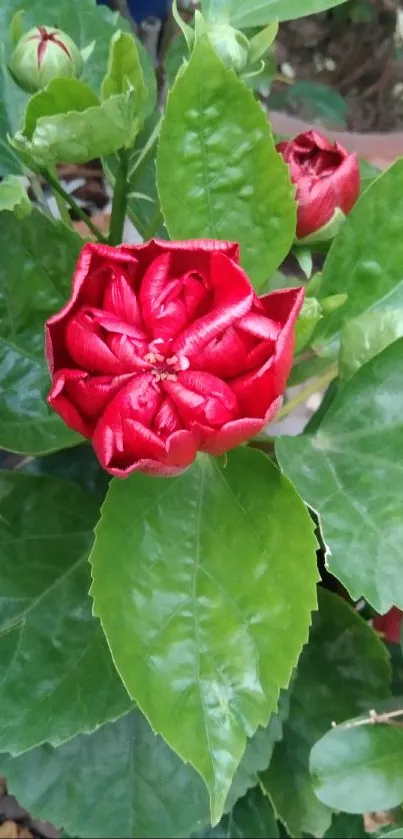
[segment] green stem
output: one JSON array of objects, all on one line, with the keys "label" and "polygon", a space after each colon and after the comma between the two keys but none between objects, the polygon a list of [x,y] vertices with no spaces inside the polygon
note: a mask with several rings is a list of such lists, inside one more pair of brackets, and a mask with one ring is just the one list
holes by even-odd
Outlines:
[{"label": "green stem", "polygon": [[83,221],[99,242],[106,242],[106,240],[99,229],[95,226],[91,220],[70,194],[65,191],[56,176],[53,175],[52,172],[46,169],[42,171],[43,176],[47,181],[55,193],[57,195],[61,196],[66,203],[70,206],[78,217]]},{"label": "green stem", "polygon": [[336,361],[320,376],[316,377],[309,386],[305,388],[292,399],[287,402],[280,410],[276,416],[276,422],[287,416],[295,410],[299,406],[305,403],[310,396],[320,391],[329,384],[332,380],[336,378],[338,374],[338,365]]},{"label": "green stem", "polygon": [[64,199],[60,194],[60,193],[53,189],[54,195],[59,212],[62,220],[68,228],[72,230],[74,229],[67,205]]},{"label": "green stem", "polygon": [[111,219],[108,242],[111,246],[121,244],[122,240],[127,208],[128,180],[129,157],[127,149],[121,149],[119,153],[119,166],[116,177],[114,193],[113,197]]}]

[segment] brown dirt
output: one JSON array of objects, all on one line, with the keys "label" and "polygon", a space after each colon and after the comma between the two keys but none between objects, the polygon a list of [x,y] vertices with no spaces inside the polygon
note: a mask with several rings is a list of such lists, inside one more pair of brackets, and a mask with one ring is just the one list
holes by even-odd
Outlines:
[{"label": "brown dirt", "polygon": [[[397,18],[398,0],[352,0],[347,4],[323,13],[283,24],[280,28],[276,49],[278,66],[291,65],[297,81],[319,82],[328,85],[341,94],[347,103],[347,128],[356,132],[387,131],[403,128],[403,55],[402,46],[397,35]],[[303,106],[287,106],[288,112],[302,117],[306,116]],[[276,81],[273,90],[284,90],[284,82]],[[367,20],[355,20],[364,13],[371,18]]]}]

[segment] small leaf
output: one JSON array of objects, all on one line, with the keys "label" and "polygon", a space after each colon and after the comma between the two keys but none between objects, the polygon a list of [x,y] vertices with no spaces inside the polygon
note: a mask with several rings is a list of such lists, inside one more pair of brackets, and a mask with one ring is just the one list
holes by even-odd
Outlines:
[{"label": "small leaf", "polygon": [[325,832],[325,839],[368,839],[368,834],[365,828],[363,817],[358,815],[341,813],[337,813],[333,818],[331,827]]},{"label": "small leaf", "polygon": [[340,386],[317,431],[293,438],[285,437],[278,440],[276,450],[279,463],[310,506],[319,514],[329,554],[327,562],[329,569],[347,588],[354,601],[363,595],[379,613],[385,613],[394,604],[403,609],[403,578],[402,574],[403,550],[401,515],[401,498],[403,427],[403,370],[402,363],[403,339],[399,339],[366,364],[347,382]]},{"label": "small leaf", "polygon": [[309,753],[316,740],[329,729],[333,720],[338,722],[371,707],[376,700],[387,696],[390,671],[387,652],[373,630],[339,597],[319,588],[319,610],[314,619],[309,642],[302,652],[291,688],[290,713],[283,727],[283,739],[276,745],[269,769],[260,777],[279,817],[293,836],[301,836],[306,833],[321,837],[330,826],[332,814],[315,796],[309,770]]},{"label": "small leaf", "polygon": [[24,134],[30,141],[34,134],[38,121],[42,117],[48,117],[73,111],[81,113],[92,107],[99,105],[99,99],[87,84],[77,79],[69,79],[59,78],[51,81],[45,89],[40,91],[30,98],[24,117]]},{"label": "small leaf", "polygon": [[148,97],[148,93],[144,81],[143,74],[136,42],[132,35],[119,31],[112,38],[111,43],[107,74],[102,84],[101,95],[103,100],[115,95],[126,93],[129,88],[135,91],[133,112],[134,130],[133,140],[136,135],[140,124],[143,120],[142,110]]},{"label": "small leaf", "polygon": [[364,364],[398,338],[403,337],[403,308],[399,309],[385,309],[367,312],[355,319],[348,321],[343,328],[341,335],[340,358],[340,376],[345,379],[349,378]]},{"label": "small leaf", "polygon": [[315,608],[316,555],[312,521],[302,502],[266,456],[256,450],[240,448],[230,453],[224,463],[203,456],[181,476],[170,480],[137,474],[125,481],[112,481],[104,506],[92,556],[94,609],[101,619],[116,664],[126,686],[153,726],[185,761],[190,762],[203,777],[210,791],[213,823],[221,817],[232,778],[244,752],[247,737],[251,737],[259,725],[265,726],[276,707],[279,689],[286,686],[309,627],[311,609]]},{"label": "small leaf", "polygon": [[46,403],[46,396],[50,386],[50,379],[44,355],[44,324],[47,318],[60,309],[69,296],[75,263],[83,240],[60,223],[53,222],[35,210],[28,218],[19,221],[11,214],[3,214],[0,230],[0,447],[14,452],[40,454],[77,444],[83,438],[70,430]]},{"label": "small leaf", "polygon": [[13,212],[19,220],[30,214],[32,206],[27,194],[25,187],[21,179],[16,176],[10,175],[0,182],[0,211],[6,211]]},{"label": "small leaf", "polygon": [[401,308],[403,304],[403,285],[401,275],[401,267],[403,259],[403,238],[401,232],[403,221],[403,160],[398,160],[392,167],[375,180],[363,194],[345,221],[339,234],[333,242],[324,266],[321,295],[325,297],[339,292],[348,294],[348,300],[344,306],[321,321],[317,328],[315,344],[322,353],[329,342],[338,343],[338,333],[346,321],[370,310],[389,308]]},{"label": "small leaf", "polygon": [[23,18],[26,12],[22,9],[15,12],[11,20],[9,28],[9,33],[13,47],[15,47],[23,35],[24,31]]},{"label": "small leaf", "polygon": [[29,140],[21,134],[13,137],[13,147],[32,156],[38,167],[46,168],[61,162],[70,163],[86,161],[111,154],[133,141],[133,137],[137,132],[138,125],[133,126],[133,112],[135,92],[130,90],[127,93],[111,96],[100,105],[89,108],[82,112],[72,111],[38,119],[31,139]]},{"label": "small leaf", "polygon": [[310,765],[316,796],[330,807],[350,813],[361,813],[385,810],[399,806],[403,801],[403,730],[393,725],[378,723],[370,724],[341,726],[330,731],[314,746],[311,753]]},{"label": "small leaf", "polygon": [[302,309],[296,324],[295,333],[295,351],[298,353],[308,344],[312,335],[316,325],[322,316],[322,309],[320,303],[313,297],[307,297],[304,301]]},{"label": "small leaf", "polygon": [[[137,709],[112,724],[105,725],[91,735],[78,736],[56,749],[46,744],[15,759],[0,754],[0,771],[7,775],[8,788],[33,815],[60,825],[71,835],[88,839],[113,837],[117,839],[170,839],[174,837],[187,837],[202,827],[208,821],[208,798],[203,784],[196,772],[177,757],[164,742],[161,737],[155,736],[146,720]],[[109,795],[113,790],[113,802]]]},{"label": "small leaf", "polygon": [[[208,238],[229,239],[240,243],[242,264],[256,286],[261,286],[289,252],[294,238],[296,222],[296,208],[287,168],[275,149],[266,115],[252,94],[231,70],[227,70],[215,54],[207,38],[197,40],[190,62],[179,75],[170,94],[162,127],[157,159],[157,178],[163,216],[171,238]],[[181,160],[181,166],[172,166],[172,159]]]},{"label": "small leaf", "polygon": [[272,45],[274,42],[278,32],[278,21],[274,21],[268,25],[249,40],[249,59],[250,63],[260,60]]},{"label": "small leaf", "polygon": [[88,596],[89,572],[87,558],[93,539],[93,527],[98,517],[98,505],[95,499],[75,485],[57,478],[35,476],[2,470],[0,474],[0,574],[2,582],[0,617],[0,703],[2,710],[0,726],[0,750],[17,754],[45,741],[59,744],[80,732],[94,730],[97,726],[126,712],[132,705],[115,670],[99,623],[91,614],[91,604]]}]

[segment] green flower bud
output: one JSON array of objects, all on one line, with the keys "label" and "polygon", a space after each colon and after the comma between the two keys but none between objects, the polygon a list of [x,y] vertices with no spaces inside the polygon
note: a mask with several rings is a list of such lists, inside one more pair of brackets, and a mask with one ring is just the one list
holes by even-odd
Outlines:
[{"label": "green flower bud", "polygon": [[211,43],[216,53],[227,68],[240,72],[245,68],[248,62],[249,46],[249,42],[245,35],[229,25],[215,24],[208,27],[208,35]]},{"label": "green flower bud", "polygon": [[65,33],[57,28],[45,26],[38,26],[28,31],[18,42],[11,59],[10,70],[15,80],[26,92],[33,93],[43,88],[51,81],[56,78],[64,78],[79,77],[83,64],[81,53],[71,38]]}]

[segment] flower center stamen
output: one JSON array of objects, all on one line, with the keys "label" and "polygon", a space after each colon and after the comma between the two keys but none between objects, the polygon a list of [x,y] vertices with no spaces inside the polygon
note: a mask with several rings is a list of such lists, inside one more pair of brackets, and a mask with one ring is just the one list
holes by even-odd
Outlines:
[{"label": "flower center stamen", "polygon": [[186,357],[180,357],[177,355],[173,355],[167,358],[159,352],[151,351],[144,355],[144,360],[152,365],[152,373],[156,382],[165,380],[176,381],[177,379],[177,373],[188,368],[190,363]]}]

